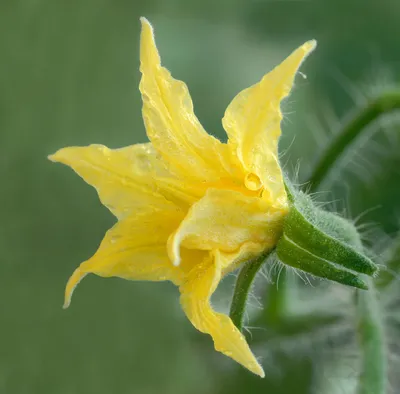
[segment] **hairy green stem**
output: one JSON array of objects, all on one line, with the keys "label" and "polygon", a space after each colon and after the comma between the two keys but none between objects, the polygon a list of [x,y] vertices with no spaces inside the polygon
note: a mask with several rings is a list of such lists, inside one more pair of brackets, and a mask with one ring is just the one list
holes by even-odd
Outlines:
[{"label": "hairy green stem", "polygon": [[387,365],[385,336],[376,293],[373,280],[369,277],[369,291],[356,290],[356,301],[358,320],[358,337],[362,353],[361,372],[358,384],[358,394],[385,394],[387,383]]},{"label": "hairy green stem", "polygon": [[[386,394],[387,372],[386,367],[387,359],[384,328],[380,311],[380,307],[373,278],[368,278],[369,291],[356,290],[356,303],[358,322],[358,331],[359,343],[362,353],[361,372],[358,384],[358,394]],[[364,132],[370,124],[383,115],[400,108],[400,92],[388,92],[378,97],[372,101],[347,124],[328,148],[315,167],[308,181],[310,192],[317,191],[333,166],[352,142]]]},{"label": "hairy green stem", "polygon": [[316,191],[329,173],[334,164],[343,153],[351,144],[358,137],[365,131],[366,127],[372,123],[381,116],[395,110],[400,109],[400,91],[387,92],[369,102],[369,104],[353,117],[347,124],[332,143],[326,150],[314,167],[309,179],[310,192]]},{"label": "hairy green stem", "polygon": [[243,326],[244,313],[249,293],[254,280],[257,273],[263,264],[267,259],[273,250],[271,250],[254,259],[248,262],[244,265],[239,274],[236,282],[230,310],[230,317],[235,325],[239,330],[242,330]]}]

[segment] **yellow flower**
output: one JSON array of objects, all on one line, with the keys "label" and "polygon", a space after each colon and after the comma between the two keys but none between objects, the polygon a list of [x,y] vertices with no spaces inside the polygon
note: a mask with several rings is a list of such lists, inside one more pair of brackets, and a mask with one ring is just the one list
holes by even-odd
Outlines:
[{"label": "yellow flower", "polygon": [[290,92],[296,72],[303,60],[315,47],[315,41],[307,42],[296,50],[280,65],[262,78],[260,82],[238,94],[226,110],[223,125],[228,135],[228,143],[223,143],[206,133],[194,113],[191,99],[186,84],[172,78],[168,70],[161,66],[160,57],[155,44],[152,26],[142,17],[140,56],[142,77],[140,85],[143,101],[143,116],[150,143],[134,145],[114,150],[101,145],[63,148],[49,158],[70,166],[88,183],[95,187],[103,204],[117,217],[118,221],[106,234],[94,256],[80,265],[69,279],[65,294],[65,308],[69,305],[73,290],[84,276],[91,272],[103,277],[115,276],[130,280],[171,281],[179,287],[182,307],[188,318],[197,329],[212,336],[216,349],[235,360],[256,374],[264,377],[264,372],[251,351],[244,337],[228,316],[214,311],[210,304],[210,297],[225,274],[237,268],[239,264],[275,246],[282,232],[283,220],[289,209],[277,152],[281,118],[280,103]]}]

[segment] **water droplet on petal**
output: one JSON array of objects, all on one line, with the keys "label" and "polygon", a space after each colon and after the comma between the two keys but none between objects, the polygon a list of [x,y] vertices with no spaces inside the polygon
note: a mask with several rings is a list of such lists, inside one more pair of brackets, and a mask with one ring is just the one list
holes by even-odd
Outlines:
[{"label": "water droplet on petal", "polygon": [[253,173],[248,173],[250,174],[247,174],[244,181],[246,188],[252,191],[257,191],[261,189],[263,185],[260,179],[257,175]]}]

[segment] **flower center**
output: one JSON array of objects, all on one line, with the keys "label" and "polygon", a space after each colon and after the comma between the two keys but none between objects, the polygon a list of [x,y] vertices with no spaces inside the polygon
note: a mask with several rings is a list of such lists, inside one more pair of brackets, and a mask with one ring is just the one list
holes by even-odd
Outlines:
[{"label": "flower center", "polygon": [[245,177],[244,181],[246,188],[252,191],[257,191],[261,189],[263,185],[260,179],[256,174],[252,173],[248,173]]}]

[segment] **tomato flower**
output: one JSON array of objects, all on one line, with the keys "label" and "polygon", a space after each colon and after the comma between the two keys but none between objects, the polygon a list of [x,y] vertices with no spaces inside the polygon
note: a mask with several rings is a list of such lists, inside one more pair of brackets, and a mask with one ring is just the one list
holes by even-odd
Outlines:
[{"label": "tomato flower", "polygon": [[315,47],[315,41],[306,42],[256,84],[238,94],[227,108],[222,122],[228,136],[228,143],[223,143],[206,133],[193,111],[193,106],[186,84],[172,78],[168,70],[163,67],[155,44],[153,30],[148,21],[142,17],[142,26],[140,52],[142,78],[139,86],[143,100],[143,118],[150,142],[113,150],[101,145],[63,148],[50,157],[52,161],[64,163],[72,168],[88,183],[95,187],[103,204],[117,217],[118,221],[106,234],[97,252],[75,270],[66,287],[65,307],[69,306],[73,290],[84,276],[91,273],[104,277],[115,276],[129,280],[170,281],[179,287],[182,308],[191,322],[200,331],[212,336],[216,349],[235,360],[256,374],[264,377],[264,372],[251,351],[244,337],[227,315],[215,312],[210,303],[210,298],[222,278],[242,263],[275,247],[283,232],[283,222],[288,212],[289,206],[278,156],[278,142],[281,132],[280,123],[282,119],[280,103],[290,93],[296,73],[303,60]]}]

